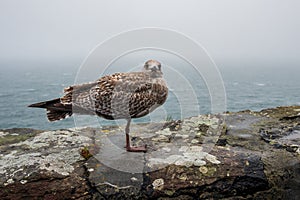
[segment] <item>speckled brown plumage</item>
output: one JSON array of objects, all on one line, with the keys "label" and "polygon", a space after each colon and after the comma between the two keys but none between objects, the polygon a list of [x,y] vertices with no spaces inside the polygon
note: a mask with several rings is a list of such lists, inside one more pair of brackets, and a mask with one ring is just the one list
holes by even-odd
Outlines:
[{"label": "speckled brown plumage", "polygon": [[65,94],[61,99],[61,104],[72,104],[75,113],[84,114],[94,114],[107,119],[119,119],[136,118],[144,116],[160,105],[164,103],[167,97],[168,90],[164,81],[161,77],[151,77],[151,73],[145,72],[133,72],[129,73],[116,73],[112,75],[105,76],[93,83],[91,83],[69,87],[64,90]]},{"label": "speckled brown plumage", "polygon": [[47,109],[47,116],[49,121],[61,120],[75,113],[79,114],[96,115],[110,120],[117,119],[127,119],[128,122],[125,130],[126,134],[126,147],[128,151],[145,151],[145,148],[138,148],[130,147],[129,138],[129,128],[131,118],[137,118],[145,116],[166,101],[168,93],[168,89],[162,77],[161,65],[158,61],[150,60],[145,63],[143,72],[117,73],[102,77],[94,82],[78,85],[71,86],[64,89],[64,96],[60,98],[34,104],[33,104],[28,107],[37,107]]}]

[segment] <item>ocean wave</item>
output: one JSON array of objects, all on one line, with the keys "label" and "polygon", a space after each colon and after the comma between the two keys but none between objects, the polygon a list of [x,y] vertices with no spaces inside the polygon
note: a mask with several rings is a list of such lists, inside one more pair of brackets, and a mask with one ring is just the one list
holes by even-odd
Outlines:
[{"label": "ocean wave", "polygon": [[27,88],[29,89],[25,89],[23,90],[29,92],[36,91],[37,91],[37,89],[31,88]]},{"label": "ocean wave", "polygon": [[48,84],[48,86],[59,86],[59,84],[57,83],[50,83],[52,84]]},{"label": "ocean wave", "polygon": [[63,76],[71,76],[73,74],[71,73],[63,73]]},{"label": "ocean wave", "polygon": [[255,85],[260,86],[262,87],[266,85],[265,83],[254,83]]},{"label": "ocean wave", "polygon": [[0,93],[0,97],[9,97],[15,95],[13,94],[9,94],[5,93],[7,94],[3,93]]}]

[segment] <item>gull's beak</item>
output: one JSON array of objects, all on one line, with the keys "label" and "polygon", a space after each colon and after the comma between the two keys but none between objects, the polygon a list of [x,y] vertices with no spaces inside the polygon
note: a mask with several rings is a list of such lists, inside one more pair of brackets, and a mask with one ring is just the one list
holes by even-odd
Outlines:
[{"label": "gull's beak", "polygon": [[156,66],[150,69],[152,70],[150,71],[154,72],[158,71],[158,69]]}]

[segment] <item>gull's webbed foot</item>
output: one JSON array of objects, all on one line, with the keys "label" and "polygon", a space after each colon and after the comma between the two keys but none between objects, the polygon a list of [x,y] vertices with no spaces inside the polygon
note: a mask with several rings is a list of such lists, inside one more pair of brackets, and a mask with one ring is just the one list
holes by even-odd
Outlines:
[{"label": "gull's webbed foot", "polygon": [[147,147],[145,144],[144,146],[140,146],[136,147],[132,146],[134,147],[130,146],[127,146],[126,149],[128,152],[142,152],[146,153],[147,151]]}]

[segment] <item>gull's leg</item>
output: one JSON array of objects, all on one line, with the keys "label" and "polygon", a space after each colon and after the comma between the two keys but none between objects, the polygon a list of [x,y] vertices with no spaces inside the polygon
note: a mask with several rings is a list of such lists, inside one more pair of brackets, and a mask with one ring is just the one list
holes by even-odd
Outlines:
[{"label": "gull's leg", "polygon": [[126,150],[129,152],[145,152],[147,151],[146,146],[135,147],[131,147],[130,144],[130,136],[129,138],[130,127],[131,119],[128,119],[127,122],[126,129],[125,127],[126,139]]}]

